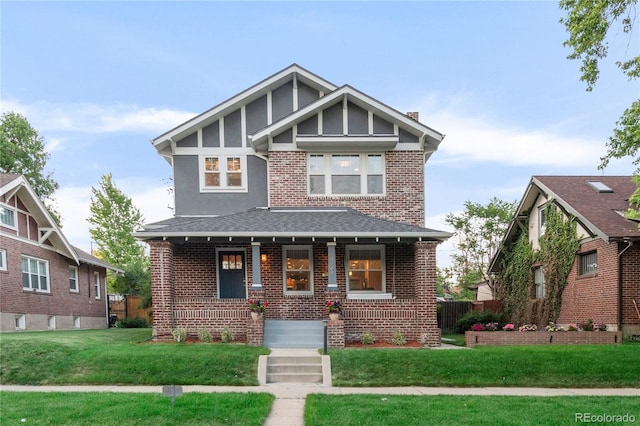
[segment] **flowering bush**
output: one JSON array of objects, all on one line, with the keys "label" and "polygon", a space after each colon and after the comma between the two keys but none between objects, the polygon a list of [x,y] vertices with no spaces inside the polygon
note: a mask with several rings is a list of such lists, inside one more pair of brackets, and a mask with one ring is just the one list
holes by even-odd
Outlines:
[{"label": "flowering bush", "polygon": [[269,307],[269,303],[265,301],[263,302],[259,300],[250,299],[249,301],[250,307],[250,311],[252,312],[263,313],[268,305]]},{"label": "flowering bush", "polygon": [[607,329],[607,328],[606,324],[602,323],[596,323],[594,324],[593,325],[593,330],[596,331],[606,331]]},{"label": "flowering bush", "polygon": [[524,325],[519,327],[519,331],[537,331],[537,326],[534,324],[526,324]]},{"label": "flowering bush", "polygon": [[570,325],[569,323],[567,327],[568,331],[578,331],[578,326],[576,324],[571,323]]},{"label": "flowering bush", "polygon": [[476,323],[471,327],[471,331],[485,331],[486,329],[484,325],[480,323]]},{"label": "flowering bush", "polygon": [[515,327],[514,324],[510,323],[508,324],[506,324],[503,328],[504,331],[514,331]]},{"label": "flowering bush", "polygon": [[585,322],[581,324],[581,329],[584,331],[593,331],[593,320],[590,319]]},{"label": "flowering bush", "polygon": [[499,326],[499,323],[497,322],[489,322],[485,324],[485,329],[488,331],[497,331]]},{"label": "flowering bush", "polygon": [[546,331],[550,332],[554,332],[565,331],[561,326],[559,326],[552,322],[550,322],[548,323],[550,324],[545,327]]},{"label": "flowering bush", "polygon": [[340,301],[336,300],[334,301],[327,301],[325,305],[326,307],[327,312],[332,313],[342,313],[342,306]]}]

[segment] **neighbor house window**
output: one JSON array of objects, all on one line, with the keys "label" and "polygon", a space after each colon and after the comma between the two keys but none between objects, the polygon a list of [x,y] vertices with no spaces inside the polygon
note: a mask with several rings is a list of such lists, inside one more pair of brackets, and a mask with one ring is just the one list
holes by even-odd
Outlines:
[{"label": "neighbor house window", "polygon": [[384,193],[384,156],[380,154],[310,154],[308,164],[309,195],[379,195]]},{"label": "neighbor house window", "polygon": [[23,256],[21,260],[22,268],[22,274],[23,288],[26,289],[44,292],[49,292],[49,266],[47,261],[42,260],[25,256]]},{"label": "neighbor house window", "polygon": [[542,267],[538,267],[534,269],[534,289],[535,295],[534,293],[535,298],[542,299],[540,298],[545,298],[546,287],[545,282],[544,273]]},{"label": "neighbor house window", "polygon": [[74,292],[78,292],[79,291],[78,284],[78,268],[74,266],[69,266],[69,287],[70,291]]},{"label": "neighbor house window", "polygon": [[99,272],[94,272],[94,283],[95,299],[100,299],[101,297],[100,275]]},{"label": "neighbor house window", "polygon": [[8,227],[15,228],[15,210],[12,209],[4,206],[0,206],[0,224],[5,226]]},{"label": "neighbor house window", "polygon": [[383,246],[347,246],[346,254],[348,292],[374,292],[381,293],[385,291],[384,262],[384,251]]},{"label": "neighbor house window", "polygon": [[540,236],[544,235],[546,228],[546,210],[547,206],[543,206],[538,209],[538,228],[539,236]]},{"label": "neighbor house window", "polygon": [[592,252],[579,255],[579,275],[593,274],[597,272],[598,268],[597,252]]},{"label": "neighbor house window", "polygon": [[7,271],[7,265],[6,250],[2,249],[0,249],[0,271]]},{"label": "neighbor house window", "polygon": [[283,250],[284,270],[284,283],[285,293],[313,293],[312,246],[284,246]]},{"label": "neighbor house window", "polygon": [[201,160],[202,180],[201,189],[205,191],[230,191],[246,189],[246,157],[242,156],[202,156]]}]

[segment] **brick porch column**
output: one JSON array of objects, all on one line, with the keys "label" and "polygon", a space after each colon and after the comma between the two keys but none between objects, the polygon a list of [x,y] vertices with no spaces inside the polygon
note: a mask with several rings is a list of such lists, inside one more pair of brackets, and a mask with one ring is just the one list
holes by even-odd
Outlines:
[{"label": "brick porch column", "polygon": [[420,335],[422,343],[428,346],[441,346],[441,331],[438,327],[437,320],[436,287],[436,248],[438,243],[436,241],[414,242],[415,264],[415,289],[418,308],[417,315],[418,325],[421,329]]},{"label": "brick porch column", "polygon": [[150,263],[152,302],[153,316],[153,340],[171,339],[171,330],[175,328],[173,303],[175,291],[174,256],[173,245],[170,241],[150,241]]}]

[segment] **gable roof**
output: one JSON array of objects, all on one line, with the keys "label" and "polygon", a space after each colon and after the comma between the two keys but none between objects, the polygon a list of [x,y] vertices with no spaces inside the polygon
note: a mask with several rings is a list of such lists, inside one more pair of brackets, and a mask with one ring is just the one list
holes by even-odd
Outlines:
[{"label": "gable roof", "polygon": [[4,195],[6,200],[16,195],[18,195],[30,214],[34,217],[40,230],[46,232],[38,237],[41,243],[48,239],[52,244],[54,249],[60,254],[74,260],[76,264],[85,263],[106,268],[117,273],[125,272],[80,249],[71,245],[66,238],[59,227],[50,215],[43,203],[34,191],[24,176],[15,174],[4,174],[0,173],[0,195]]},{"label": "gable roof", "polygon": [[[268,146],[268,139],[301,122],[314,115],[319,111],[342,101],[348,101],[366,110],[372,111],[382,118],[393,123],[417,136],[427,157],[437,150],[438,145],[443,140],[444,135],[425,125],[361,92],[348,85],[345,85],[322,97],[276,122],[258,131],[250,136],[252,145],[256,151],[266,151]],[[375,138],[368,137],[368,143]],[[330,137],[335,139],[335,134]]]},{"label": "gable roof", "polygon": [[143,240],[177,238],[244,238],[270,239],[277,238],[293,239],[297,238],[314,239],[355,238],[378,239],[393,239],[404,238],[418,240],[432,240],[443,241],[450,237],[450,233],[368,216],[350,208],[305,208],[289,207],[275,208],[256,208],[245,212],[215,217],[197,217],[172,219],[145,226],[145,230],[133,234]]},{"label": "gable roof", "polygon": [[[516,211],[515,215],[502,241],[502,246],[513,242],[519,234],[518,218],[527,216],[535,204],[540,195],[545,195],[548,200],[555,203],[568,213],[576,217],[576,219],[592,237],[607,241],[640,240],[640,232],[637,221],[626,219],[623,215],[629,207],[629,198],[637,188],[630,176],[533,176]],[[502,255],[501,249],[490,263],[489,271],[495,270]],[[600,191],[591,183],[599,182],[610,190]]]}]

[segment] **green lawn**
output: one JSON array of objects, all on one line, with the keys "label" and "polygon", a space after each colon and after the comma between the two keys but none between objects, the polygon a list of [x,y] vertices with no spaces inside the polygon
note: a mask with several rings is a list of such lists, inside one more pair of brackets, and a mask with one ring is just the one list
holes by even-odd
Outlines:
[{"label": "green lawn", "polygon": [[334,386],[438,386],[471,387],[503,386],[514,387],[640,387],[640,344],[630,343],[619,345],[577,345],[477,347],[471,350],[391,349],[335,349],[330,351]]},{"label": "green lawn", "polygon": [[[635,422],[640,421],[640,405],[637,397],[524,397],[502,396],[410,396],[388,395],[330,395],[312,394],[307,396],[304,417],[306,426],[362,426],[415,425],[429,424],[440,425],[560,425],[575,424],[577,419],[584,420],[586,415],[606,415],[634,416]],[[624,424],[608,421],[595,424]]]},{"label": "green lawn", "polygon": [[259,355],[268,354],[269,349],[238,344],[184,344],[147,342],[151,335],[151,329],[107,329],[103,330],[86,330],[43,332],[7,333],[0,334],[0,383],[40,385],[53,384],[94,384],[162,385],[169,384],[194,385],[257,385],[257,364]]},{"label": "green lawn", "polygon": [[45,425],[112,425],[116,426],[135,425],[236,425],[258,426],[262,425],[268,414],[274,399],[273,395],[265,393],[236,393],[214,394],[188,393],[175,399],[175,405],[171,406],[171,399],[157,394],[87,393],[0,392],[0,398],[2,409],[2,424],[11,425],[28,424]]}]

